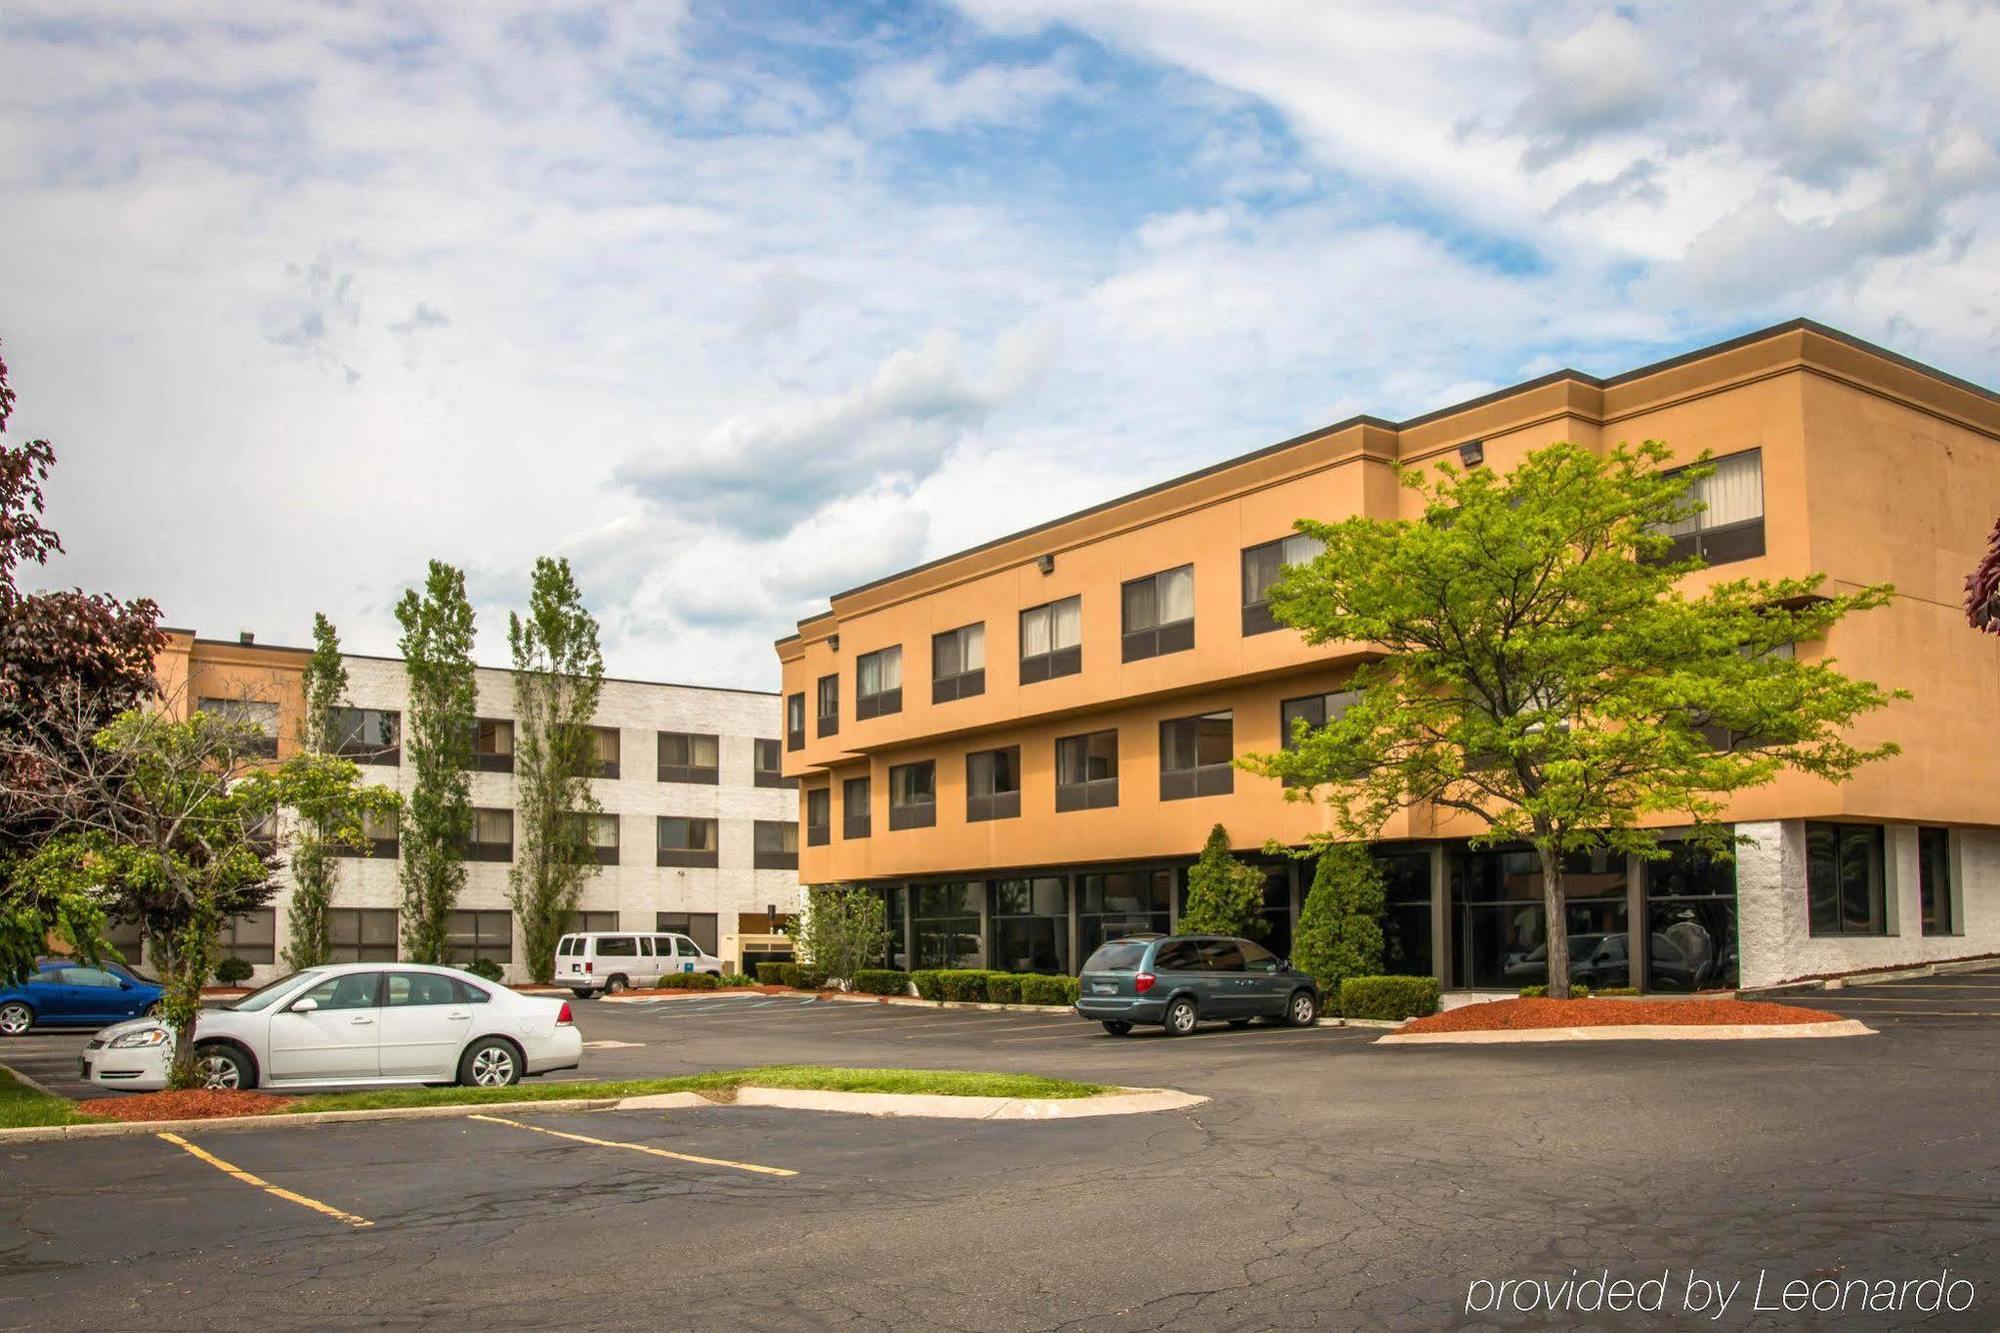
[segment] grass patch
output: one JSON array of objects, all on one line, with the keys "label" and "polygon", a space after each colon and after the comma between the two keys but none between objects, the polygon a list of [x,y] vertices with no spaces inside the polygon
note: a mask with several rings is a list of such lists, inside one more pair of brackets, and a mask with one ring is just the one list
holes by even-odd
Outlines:
[{"label": "grass patch", "polygon": [[20,1081],[7,1071],[0,1069],[0,1128],[37,1127],[92,1123],[92,1118],[81,1114],[74,1103],[67,1099],[38,1092]]},{"label": "grass patch", "polygon": [[791,1065],[761,1067],[668,1078],[597,1082],[527,1083],[504,1088],[418,1087],[300,1097],[278,1114],[531,1101],[552,1101],[638,1096],[687,1091],[720,1092],[747,1086],[788,1089],[1061,1099],[1088,1098],[1111,1090],[1105,1086],[1022,1074],[896,1069],[857,1069]]}]

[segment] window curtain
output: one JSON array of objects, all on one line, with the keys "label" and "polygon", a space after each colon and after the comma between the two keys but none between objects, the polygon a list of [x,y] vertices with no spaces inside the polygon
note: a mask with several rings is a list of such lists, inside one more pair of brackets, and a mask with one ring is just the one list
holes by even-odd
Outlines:
[{"label": "window curtain", "polygon": [[1764,512],[1760,452],[1752,451],[1716,461],[1714,473],[1700,484],[1697,497],[1708,505],[1698,520],[1700,529],[1712,529],[1761,518]]},{"label": "window curtain", "polygon": [[1051,606],[1051,648],[1058,650],[1079,646],[1081,639],[1081,610],[1079,598],[1068,598]]},{"label": "window curtain", "polygon": [[1051,649],[1050,633],[1052,614],[1052,608],[1040,608],[1023,614],[1021,621],[1022,644],[1021,653],[1024,658],[1046,655]]},{"label": "window curtain", "polygon": [[967,672],[984,669],[984,642],[983,625],[978,625],[961,632],[959,636],[959,644],[962,655],[961,670]]},{"label": "window curtain", "polygon": [[1158,623],[1164,625],[1192,619],[1194,615],[1193,586],[1193,572],[1191,567],[1184,567],[1159,575]]}]

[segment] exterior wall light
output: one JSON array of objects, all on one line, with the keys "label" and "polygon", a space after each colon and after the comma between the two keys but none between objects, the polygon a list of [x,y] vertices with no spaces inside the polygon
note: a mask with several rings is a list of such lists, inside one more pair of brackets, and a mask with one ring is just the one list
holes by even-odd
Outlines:
[{"label": "exterior wall light", "polygon": [[1479,466],[1483,461],[1483,441],[1475,440],[1461,445],[1458,451],[1462,465],[1469,467]]}]

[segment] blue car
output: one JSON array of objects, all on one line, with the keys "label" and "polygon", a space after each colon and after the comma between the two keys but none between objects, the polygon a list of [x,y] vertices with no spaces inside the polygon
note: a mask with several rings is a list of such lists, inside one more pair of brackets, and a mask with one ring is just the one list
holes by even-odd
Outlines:
[{"label": "blue car", "polygon": [[0,987],[0,1037],[22,1036],[38,1026],[95,1028],[151,1013],[160,1000],[164,988],[118,964],[86,965],[69,960],[46,960],[21,985]]}]

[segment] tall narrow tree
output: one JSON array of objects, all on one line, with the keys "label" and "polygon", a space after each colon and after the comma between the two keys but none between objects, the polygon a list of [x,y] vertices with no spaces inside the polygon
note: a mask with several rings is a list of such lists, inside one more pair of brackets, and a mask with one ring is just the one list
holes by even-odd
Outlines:
[{"label": "tall narrow tree", "polygon": [[394,609],[402,631],[399,643],[409,682],[409,713],[404,730],[404,758],[414,776],[401,833],[402,933],[406,953],[414,962],[437,963],[445,960],[447,922],[465,882],[463,855],[472,830],[470,770],[476,702],[476,679],[473,659],[474,619],[461,570],[435,559],[429,563],[424,591],[408,590]]},{"label": "tall narrow tree", "polygon": [[555,949],[588,879],[599,871],[588,824],[601,809],[589,782],[598,765],[592,724],[602,692],[603,664],[597,623],[584,605],[567,559],[544,558],[534,563],[528,616],[509,615],[516,719],[515,772],[518,836],[510,887],[532,977],[543,984],[553,979]]},{"label": "tall narrow tree", "polygon": [[[289,941],[283,955],[288,966],[299,969],[325,964],[331,957],[330,909],[340,864],[338,830],[331,820],[308,818],[302,811],[296,822],[290,868],[295,887],[287,908]],[[314,648],[306,664],[303,682],[303,713],[298,730],[301,751],[328,755],[338,748],[332,729],[333,710],[344,702],[348,680],[335,628],[323,613],[315,613],[313,629]]]}]

